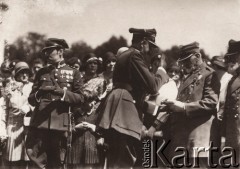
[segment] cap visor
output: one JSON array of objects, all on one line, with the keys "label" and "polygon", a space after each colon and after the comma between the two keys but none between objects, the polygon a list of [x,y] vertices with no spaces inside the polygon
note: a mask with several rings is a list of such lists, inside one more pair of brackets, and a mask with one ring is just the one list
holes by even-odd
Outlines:
[{"label": "cap visor", "polygon": [[237,52],[233,53],[226,53],[225,56],[229,56],[234,55],[239,53]]},{"label": "cap visor", "polygon": [[159,46],[155,43],[149,40],[148,41],[149,43],[157,47]]},{"label": "cap visor", "polygon": [[53,48],[57,48],[61,46],[55,45],[53,46],[44,47],[41,52],[43,53],[47,50]]},{"label": "cap visor", "polygon": [[180,58],[176,61],[179,62],[183,61],[191,57],[193,54],[191,54],[183,58]]},{"label": "cap visor", "polygon": [[225,64],[221,62],[213,62],[212,65],[216,65],[222,67],[222,68],[226,68],[226,64]]}]

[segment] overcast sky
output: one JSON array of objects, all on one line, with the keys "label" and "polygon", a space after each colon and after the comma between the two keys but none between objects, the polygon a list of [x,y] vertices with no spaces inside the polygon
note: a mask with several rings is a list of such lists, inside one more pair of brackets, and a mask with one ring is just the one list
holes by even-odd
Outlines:
[{"label": "overcast sky", "polygon": [[23,35],[30,31],[47,35],[47,37],[56,37],[66,39],[69,44],[77,41],[82,40],[94,47],[109,39],[112,35],[123,36],[127,39],[129,44],[132,36],[128,31],[129,27],[144,28],[156,28],[157,32],[156,43],[163,49],[167,49],[174,45],[183,45],[195,41],[199,41],[200,45],[206,52],[212,56],[226,52],[228,41],[231,39],[240,40],[240,0],[1,0],[9,5],[9,10],[2,15],[1,33],[10,44],[18,37]]}]

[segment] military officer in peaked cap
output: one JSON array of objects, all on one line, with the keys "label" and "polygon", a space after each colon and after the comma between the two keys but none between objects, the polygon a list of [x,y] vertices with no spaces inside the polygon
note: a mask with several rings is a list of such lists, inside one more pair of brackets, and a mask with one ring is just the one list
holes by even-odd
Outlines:
[{"label": "military officer in peaked cap", "polygon": [[233,76],[228,85],[225,105],[223,121],[225,125],[225,135],[226,139],[225,146],[231,147],[234,149],[237,156],[236,160],[233,165],[239,164],[240,162],[240,108],[239,110],[240,104],[240,52],[240,41],[230,40],[228,45],[228,50],[225,56],[225,59],[228,65],[228,72],[230,72]]},{"label": "military officer in peaked cap", "polygon": [[[178,59],[178,63],[180,67],[184,74],[184,76],[180,85],[177,100],[169,100],[165,102],[167,109],[171,112],[169,125],[170,127],[170,138],[171,142],[169,144],[170,150],[170,158],[176,155],[175,149],[178,147],[183,147],[187,149],[191,158],[196,157],[193,150],[194,147],[203,147],[208,148],[210,144],[210,141],[213,141],[213,146],[217,146],[216,143],[218,143],[214,138],[214,132],[219,132],[215,129],[214,123],[216,119],[218,98],[220,89],[220,83],[213,69],[209,67],[203,62],[200,51],[199,47],[199,43],[193,41],[193,43],[180,47],[180,58]],[[206,167],[207,161],[206,162],[208,156],[207,152],[200,152],[199,156],[203,164],[199,167]]]},{"label": "military officer in peaked cap", "polygon": [[163,68],[160,68],[156,73],[158,76],[153,75],[149,70],[146,63],[147,58],[144,57],[156,46],[155,41],[156,33],[156,29],[138,29],[130,28],[128,32],[133,33],[132,46],[120,55],[116,63],[114,72],[113,73],[113,84],[114,88],[110,94],[106,98],[100,106],[99,110],[102,114],[99,123],[99,128],[103,133],[109,146],[107,165],[110,168],[129,168],[134,166],[136,162],[137,154],[142,149],[140,144],[141,130],[143,125],[142,120],[142,109],[143,101],[147,93],[148,94],[156,94],[160,86],[168,81],[168,77]]},{"label": "military officer in peaked cap", "polygon": [[75,104],[80,104],[83,102],[84,98],[82,90],[82,82],[80,78],[80,74],[78,70],[76,70],[65,64],[63,57],[64,49],[68,48],[68,45],[64,39],[51,38],[46,41],[46,46],[41,50],[47,57],[49,66],[43,68],[37,73],[31,93],[29,97],[29,103],[36,107],[32,115],[30,123],[30,131],[27,137],[27,152],[31,160],[37,164],[41,168],[60,168],[63,162],[66,149],[66,134],[69,129],[70,125],[69,115],[70,107]]}]

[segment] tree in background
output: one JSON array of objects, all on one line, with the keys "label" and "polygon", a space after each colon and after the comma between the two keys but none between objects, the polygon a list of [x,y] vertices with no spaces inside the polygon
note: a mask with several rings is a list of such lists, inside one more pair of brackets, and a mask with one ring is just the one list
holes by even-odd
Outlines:
[{"label": "tree in background", "polygon": [[120,36],[118,39],[116,36],[112,36],[108,41],[102,43],[101,45],[97,46],[95,50],[94,49],[94,53],[99,57],[102,57],[104,59],[105,54],[110,51],[111,52],[115,54],[117,53],[118,49],[122,47],[127,47],[128,45],[127,46],[127,41],[124,37]]},{"label": "tree in background", "polygon": [[5,48],[5,57],[7,57],[11,60],[17,60],[26,61],[27,63],[31,63],[35,58],[39,57],[43,58],[44,56],[41,51],[42,49],[45,45],[46,36],[44,35],[33,32],[30,32],[25,35],[20,37],[12,44],[6,45]]},{"label": "tree in background", "polygon": [[[4,54],[6,59],[7,58],[10,60],[20,60],[25,61],[31,65],[33,60],[38,57],[43,58],[45,61],[44,55],[41,51],[44,46],[45,46],[45,42],[47,38],[45,35],[34,32],[30,32],[25,35],[19,37],[13,44],[9,44],[5,43],[5,49]],[[104,57],[107,52],[111,52],[116,54],[118,49],[122,47],[128,47],[127,41],[124,37],[120,36],[121,37],[112,36],[112,37],[98,46],[94,49],[84,41],[77,41],[71,45],[69,50],[66,50],[65,55],[64,55],[66,60],[72,57],[78,57],[82,61],[87,54],[93,52],[99,57],[105,59]],[[179,53],[179,47],[175,45],[169,49],[162,51],[165,56],[167,65],[171,65],[173,63],[177,61]],[[210,60],[209,54],[206,54],[205,49],[200,50],[203,58],[206,62]]]},{"label": "tree in background", "polygon": [[94,51],[91,46],[90,46],[86,43],[83,41],[80,41],[73,43],[70,48],[71,49],[66,51],[64,56],[66,60],[72,57],[77,57],[81,60],[83,60],[83,59],[87,54],[92,52]]}]

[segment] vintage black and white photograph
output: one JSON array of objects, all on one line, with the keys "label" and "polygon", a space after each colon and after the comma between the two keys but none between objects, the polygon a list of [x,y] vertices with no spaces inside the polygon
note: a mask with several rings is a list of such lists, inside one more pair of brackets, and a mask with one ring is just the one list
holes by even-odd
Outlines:
[{"label": "vintage black and white photograph", "polygon": [[219,168],[240,168],[240,0],[0,0],[0,169],[132,169],[155,168],[163,169],[180,168],[197,168],[202,169]]}]

